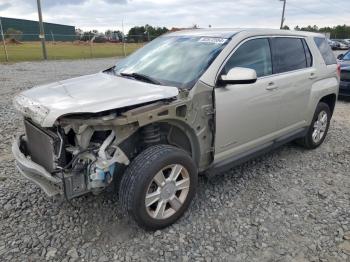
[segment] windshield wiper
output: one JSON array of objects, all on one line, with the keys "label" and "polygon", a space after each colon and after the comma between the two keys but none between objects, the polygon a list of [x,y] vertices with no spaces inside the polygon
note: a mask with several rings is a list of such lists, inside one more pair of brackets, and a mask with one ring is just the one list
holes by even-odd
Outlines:
[{"label": "windshield wiper", "polygon": [[130,77],[134,78],[134,79],[143,81],[158,85],[162,85],[163,84],[159,81],[149,76],[139,73],[133,72],[135,73],[120,73],[121,76]]}]

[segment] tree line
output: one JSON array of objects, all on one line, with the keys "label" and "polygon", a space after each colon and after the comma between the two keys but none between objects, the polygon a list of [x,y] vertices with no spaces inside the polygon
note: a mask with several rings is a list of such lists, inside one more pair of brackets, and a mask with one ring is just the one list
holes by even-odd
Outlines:
[{"label": "tree line", "polygon": [[[108,41],[123,42],[121,41],[130,42],[145,42],[150,41],[159,36],[169,31],[169,29],[165,27],[155,27],[147,24],[144,26],[135,26],[129,29],[128,33],[125,35],[119,30],[107,30],[104,32],[100,32],[96,30],[84,31],[80,29],[76,29],[76,39],[83,41],[104,42]],[[339,25],[332,27],[319,27],[316,25],[310,25],[302,27],[298,26],[298,25],[294,27],[294,30],[301,31],[305,31],[325,33],[329,33],[331,39],[350,39],[350,26],[343,24],[345,25]],[[5,39],[12,39],[21,40],[22,32],[13,28],[8,28],[5,33]],[[288,25],[284,25],[283,29],[288,30],[292,29]],[[196,24],[190,28],[199,28]],[[181,30],[179,29],[173,28],[172,30]]]},{"label": "tree line", "polygon": [[[331,39],[349,39],[350,37],[350,26],[346,25],[339,25],[332,27],[326,26],[328,27],[322,27],[320,28],[316,25],[313,26],[309,25],[305,27],[299,27],[298,24],[295,28],[294,26],[294,30],[299,31],[306,31],[324,33],[329,33]],[[283,29],[290,30],[289,25],[288,27],[287,25],[283,27]]]},{"label": "tree line", "polygon": [[[130,28],[127,35],[125,35],[125,41],[130,42],[144,42],[152,40],[157,37],[169,31],[169,29],[165,27],[154,27],[150,25],[146,24],[145,26],[137,26]],[[324,33],[329,33],[331,39],[350,39],[350,26],[343,24],[345,25],[339,25],[331,27],[329,26],[323,27],[319,27],[316,25],[300,26],[298,25],[294,27],[294,30],[299,31],[306,31]],[[116,31],[122,40],[123,35],[120,31]],[[282,29],[291,30],[289,26],[285,25]],[[201,28],[196,25],[190,28]],[[107,30],[106,34],[109,32]]]},{"label": "tree line", "polygon": [[107,30],[103,33],[96,30],[87,31],[83,31],[79,29],[76,30],[77,35],[79,35],[79,40],[84,41],[90,41],[93,39],[94,42],[100,42],[108,40],[111,41],[116,41],[137,42],[145,42],[150,41],[163,34],[169,31],[169,29],[165,27],[154,27],[150,25],[146,24],[145,26],[136,26],[131,28],[125,36],[120,30]]}]

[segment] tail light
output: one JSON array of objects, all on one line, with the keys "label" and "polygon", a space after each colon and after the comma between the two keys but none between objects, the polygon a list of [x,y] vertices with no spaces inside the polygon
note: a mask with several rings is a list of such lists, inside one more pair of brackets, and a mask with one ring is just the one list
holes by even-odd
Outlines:
[{"label": "tail light", "polygon": [[337,73],[339,78],[340,78],[341,72],[341,68],[340,64],[337,64]]}]

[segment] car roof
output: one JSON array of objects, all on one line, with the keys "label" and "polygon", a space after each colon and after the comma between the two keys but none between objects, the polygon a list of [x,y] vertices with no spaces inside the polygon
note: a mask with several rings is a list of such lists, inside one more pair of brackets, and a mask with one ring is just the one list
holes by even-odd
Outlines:
[{"label": "car roof", "polygon": [[305,37],[310,36],[325,37],[324,35],[317,33],[302,31],[283,30],[275,29],[250,28],[214,28],[216,29],[210,28],[212,29],[187,29],[174,32],[165,35],[178,36],[196,36],[211,37],[226,38],[230,38],[239,33],[244,33],[252,35],[256,34],[257,35],[276,35],[297,36],[301,36]]}]

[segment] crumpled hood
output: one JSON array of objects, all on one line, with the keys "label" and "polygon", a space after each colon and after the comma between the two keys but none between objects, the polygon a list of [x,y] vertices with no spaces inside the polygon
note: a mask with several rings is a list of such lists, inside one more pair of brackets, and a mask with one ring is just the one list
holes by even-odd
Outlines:
[{"label": "crumpled hood", "polygon": [[[24,114],[28,116],[32,113],[35,114],[35,108],[43,107],[48,110],[47,114],[42,121],[36,121],[43,126],[52,126],[56,119],[63,115],[74,113],[94,113],[114,109],[175,97],[179,94],[177,87],[155,85],[109,74],[100,72],[100,73],[78,77],[45,85],[39,86],[28,90],[21,93],[18,97],[25,97],[25,100],[15,98],[15,106]],[[34,103],[24,103],[21,101],[29,101]],[[29,106],[24,104],[30,104]]]}]

